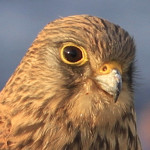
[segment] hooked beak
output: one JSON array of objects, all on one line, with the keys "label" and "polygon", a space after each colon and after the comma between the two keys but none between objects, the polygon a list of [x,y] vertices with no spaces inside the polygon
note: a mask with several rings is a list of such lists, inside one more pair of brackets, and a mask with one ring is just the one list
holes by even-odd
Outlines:
[{"label": "hooked beak", "polygon": [[122,78],[120,72],[116,70],[111,71],[114,72],[114,83],[113,88],[114,86],[112,93],[112,94],[114,97],[114,102],[116,102],[120,94],[122,87]]},{"label": "hooked beak", "polygon": [[96,80],[102,89],[109,94],[113,96],[114,102],[116,102],[117,101],[121,91],[122,87],[122,82],[121,69],[118,64],[113,62],[114,63],[111,63],[103,65],[103,67],[105,67],[105,69],[103,68],[102,72],[104,73],[101,74],[96,76]]}]

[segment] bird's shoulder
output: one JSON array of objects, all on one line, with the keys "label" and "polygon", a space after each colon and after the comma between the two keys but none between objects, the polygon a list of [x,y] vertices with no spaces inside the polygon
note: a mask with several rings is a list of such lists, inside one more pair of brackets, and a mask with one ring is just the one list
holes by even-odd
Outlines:
[{"label": "bird's shoulder", "polygon": [[11,121],[9,113],[9,108],[1,103],[1,92],[0,95],[0,149],[4,149],[3,150],[7,149],[8,145],[12,144],[11,143],[11,141],[9,141],[9,139],[11,132]]}]

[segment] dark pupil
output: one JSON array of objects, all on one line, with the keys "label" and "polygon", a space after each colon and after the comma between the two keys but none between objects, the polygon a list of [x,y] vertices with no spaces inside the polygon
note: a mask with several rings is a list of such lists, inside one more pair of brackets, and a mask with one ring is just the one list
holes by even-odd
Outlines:
[{"label": "dark pupil", "polygon": [[81,50],[76,47],[72,46],[68,46],[64,48],[64,56],[68,61],[72,62],[76,62],[82,59],[82,54]]}]

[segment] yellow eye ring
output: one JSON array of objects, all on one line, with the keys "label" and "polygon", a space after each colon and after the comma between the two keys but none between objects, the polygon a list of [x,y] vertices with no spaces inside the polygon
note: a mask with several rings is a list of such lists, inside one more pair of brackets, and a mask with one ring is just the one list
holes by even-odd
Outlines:
[{"label": "yellow eye ring", "polygon": [[88,61],[87,57],[87,53],[84,48],[73,43],[69,42],[70,43],[66,43],[61,47],[60,52],[60,56],[63,62],[67,64],[80,66],[84,64]]}]

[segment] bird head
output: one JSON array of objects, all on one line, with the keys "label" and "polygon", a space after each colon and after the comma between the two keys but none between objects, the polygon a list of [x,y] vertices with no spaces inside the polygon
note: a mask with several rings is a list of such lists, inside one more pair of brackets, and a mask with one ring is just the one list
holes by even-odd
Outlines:
[{"label": "bird head", "polygon": [[[56,111],[63,109],[67,110],[68,114],[74,112],[74,117],[83,115],[88,116],[92,114],[96,115],[104,110],[109,109],[111,115],[116,112],[122,107],[124,112],[126,107],[130,105],[132,97],[132,76],[135,53],[135,46],[132,37],[124,30],[120,27],[111,23],[106,20],[91,16],[84,15],[74,16],[59,19],[52,22],[45,27],[39,34],[33,43],[27,54],[31,57],[32,54],[36,55],[36,61],[31,60],[32,67],[35,71],[34,74],[32,69],[30,71],[32,74],[31,79],[35,76],[35,80],[40,82],[35,87],[40,85],[40,91],[45,93],[47,100],[54,96],[50,102],[53,106],[52,108]],[[127,97],[123,99],[123,101],[121,97]],[[25,59],[29,58],[28,55]]]},{"label": "bird head", "polygon": [[[117,25],[111,23],[106,20],[91,16],[85,15],[81,15],[77,16],[72,16],[64,18],[61,18],[50,23],[41,31],[31,46],[13,75],[7,84],[7,88],[12,89],[10,95],[17,94],[13,100],[14,107],[18,107],[16,112],[26,109],[27,113],[35,116],[41,118],[42,114],[48,112],[50,118],[56,119],[55,115],[58,115],[57,119],[67,117],[76,123],[76,119],[81,118],[81,122],[83,121],[83,117],[87,119],[91,118],[94,120],[97,116],[101,116],[98,118],[105,118],[105,116],[109,116],[108,120],[126,111],[132,102],[132,76],[135,53],[135,48],[134,41],[127,32]],[[6,98],[5,101],[9,101],[10,98]],[[99,119],[95,119],[97,122]]]}]

